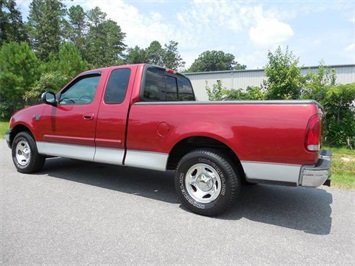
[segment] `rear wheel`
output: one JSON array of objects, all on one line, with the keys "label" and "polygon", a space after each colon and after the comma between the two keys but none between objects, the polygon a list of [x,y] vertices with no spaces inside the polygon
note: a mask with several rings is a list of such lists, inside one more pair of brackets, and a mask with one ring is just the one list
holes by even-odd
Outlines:
[{"label": "rear wheel", "polygon": [[220,153],[218,150],[197,150],[189,153],[182,158],[178,165],[175,178],[175,186],[178,194],[184,206],[193,212],[203,215],[210,216],[219,215],[225,211],[236,201],[240,188],[240,175],[238,169],[233,167],[233,165],[228,158]]},{"label": "rear wheel", "polygon": [[19,132],[16,136],[12,144],[12,158],[15,166],[18,171],[22,173],[33,173],[38,171],[42,168],[46,158],[39,154],[38,153],[36,144],[33,138],[29,133],[25,132]]}]

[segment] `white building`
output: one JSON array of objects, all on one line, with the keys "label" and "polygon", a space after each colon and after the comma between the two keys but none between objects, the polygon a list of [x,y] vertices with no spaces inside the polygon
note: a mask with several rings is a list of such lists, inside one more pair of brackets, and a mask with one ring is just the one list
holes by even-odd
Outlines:
[{"label": "white building", "polygon": [[[185,74],[191,81],[194,88],[196,98],[200,101],[207,101],[208,99],[206,88],[206,81],[210,88],[220,80],[223,88],[232,89],[241,89],[245,90],[249,86],[256,86],[260,87],[264,80],[266,80],[264,69],[256,69],[252,70],[231,70],[223,71],[205,72],[187,73]],[[346,84],[355,82],[355,64],[350,65],[338,65],[330,66],[330,68],[335,69],[336,73],[336,84]],[[304,75],[311,70],[312,71],[316,71],[318,67],[305,67],[301,68],[302,75]]]}]

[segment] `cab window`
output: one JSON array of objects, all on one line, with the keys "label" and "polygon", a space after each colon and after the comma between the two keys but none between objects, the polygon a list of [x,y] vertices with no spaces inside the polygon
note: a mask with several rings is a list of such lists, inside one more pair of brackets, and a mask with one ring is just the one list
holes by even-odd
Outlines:
[{"label": "cab window", "polygon": [[116,69],[114,70],[113,70],[110,76],[106,89],[104,97],[104,100],[106,104],[118,104],[123,102],[125,98],[128,85],[131,71],[130,69]]},{"label": "cab window", "polygon": [[141,96],[144,101],[194,101],[195,99],[192,87],[190,81],[185,77],[181,75],[168,72],[163,69],[155,67],[150,67],[146,70],[145,81],[143,87],[143,92]]},{"label": "cab window", "polygon": [[159,101],[163,99],[163,94],[165,94],[165,77],[164,72],[162,69],[156,68],[148,68],[146,72],[144,88],[143,97],[145,101]]},{"label": "cab window", "polygon": [[194,94],[190,80],[186,78],[183,76],[179,76],[178,79],[178,100],[181,101],[195,101],[195,97]]}]

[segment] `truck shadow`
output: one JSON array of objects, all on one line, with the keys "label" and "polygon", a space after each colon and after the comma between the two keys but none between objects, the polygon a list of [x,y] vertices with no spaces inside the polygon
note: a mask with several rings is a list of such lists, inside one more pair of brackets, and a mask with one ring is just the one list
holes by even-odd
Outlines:
[{"label": "truck shadow", "polygon": [[144,169],[135,168],[102,164],[62,158],[51,158],[46,160],[46,162],[41,173],[48,174],[48,176],[99,187],[103,188],[136,195],[176,204],[180,203],[175,193],[173,176],[173,172],[163,172]]},{"label": "truck shadow", "polygon": [[321,188],[314,188],[292,187],[268,185],[263,185],[259,184],[254,186],[243,186],[239,195],[238,202],[231,212],[224,214],[221,219],[236,220],[244,218],[254,221],[283,227],[303,231],[307,233],[319,235],[328,235],[331,231],[332,220],[331,215],[332,211],[331,206],[333,199],[332,194]]},{"label": "truck shadow", "polygon": [[[231,210],[216,218],[224,220],[235,220],[246,219],[257,222],[303,231],[310,234],[325,235],[330,234],[332,221],[331,216],[332,194],[321,188],[317,189],[313,189],[265,185],[260,185],[251,186],[243,186],[240,193],[237,204]],[[51,158],[46,160],[45,166],[40,174],[45,174],[52,177],[99,187],[171,203],[172,204],[181,205],[175,192],[173,172],[162,172],[143,169],[116,166],[59,158]]]}]

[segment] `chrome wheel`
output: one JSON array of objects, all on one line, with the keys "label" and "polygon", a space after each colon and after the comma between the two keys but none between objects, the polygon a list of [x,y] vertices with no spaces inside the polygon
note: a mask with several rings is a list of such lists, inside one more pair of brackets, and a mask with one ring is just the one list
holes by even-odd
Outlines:
[{"label": "chrome wheel", "polygon": [[19,132],[14,138],[12,145],[12,159],[15,166],[18,171],[22,173],[33,173],[40,170],[43,166],[45,161],[45,157],[39,154],[37,148],[36,143],[34,139],[30,133],[25,131],[26,132]]},{"label": "chrome wheel", "polygon": [[207,164],[199,163],[194,165],[188,170],[186,175],[185,184],[188,194],[195,200],[200,203],[208,203],[212,202],[220,195],[221,189],[221,180],[220,176],[214,168]]},{"label": "chrome wheel", "polygon": [[241,172],[237,166],[233,166],[232,160],[220,151],[212,149],[197,149],[188,153],[181,158],[178,164],[175,174],[175,187],[178,195],[183,205],[191,211],[202,215],[211,216],[215,216],[224,212],[234,204],[238,196],[240,187],[240,180],[239,175]]},{"label": "chrome wheel", "polygon": [[18,142],[16,146],[16,159],[18,164],[23,167],[27,166],[30,162],[31,158],[31,150],[30,146],[28,142],[24,140],[22,140]]}]

